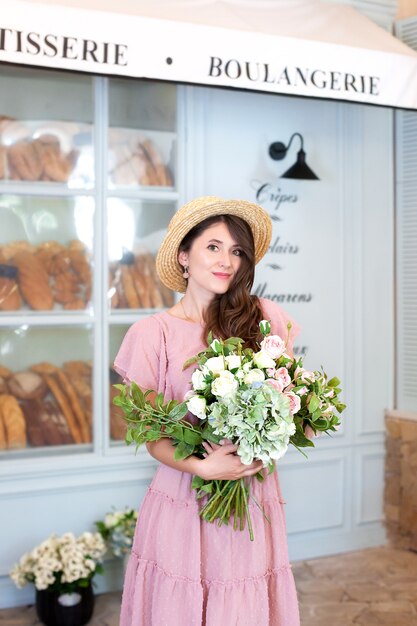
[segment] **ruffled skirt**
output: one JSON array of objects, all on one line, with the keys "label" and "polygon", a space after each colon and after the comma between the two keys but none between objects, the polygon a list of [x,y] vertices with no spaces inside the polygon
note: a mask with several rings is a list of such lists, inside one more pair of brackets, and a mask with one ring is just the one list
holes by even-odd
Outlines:
[{"label": "ruffled skirt", "polygon": [[131,554],[126,571],[123,593],[120,626],[299,626],[299,614],[294,580],[288,559],[285,518],[277,473],[270,474],[262,484],[253,479],[251,488],[256,499],[262,506],[271,523],[266,520],[255,503],[249,503],[255,539],[251,543],[247,529],[235,532],[231,526],[212,524],[202,521],[198,514],[201,505],[195,500],[195,492],[191,487],[192,475],[160,465],[141,505]]}]

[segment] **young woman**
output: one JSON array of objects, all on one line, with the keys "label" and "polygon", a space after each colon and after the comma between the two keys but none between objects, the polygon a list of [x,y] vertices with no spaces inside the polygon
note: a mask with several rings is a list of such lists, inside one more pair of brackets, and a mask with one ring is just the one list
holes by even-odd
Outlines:
[{"label": "young woman", "polygon": [[[256,505],[250,503],[255,539],[251,542],[247,531],[234,531],[230,525],[217,526],[202,520],[198,514],[199,508],[191,482],[193,474],[208,479],[236,479],[253,475],[261,469],[261,461],[243,466],[233,444],[227,440],[221,445],[207,445],[204,460],[193,456],[181,461],[174,461],[174,448],[168,438],[147,444],[148,452],[161,463],[141,505],[132,551],[125,578],[120,626],[299,626],[298,605],[293,577],[288,559],[283,502],[276,471],[262,483],[253,479],[251,489],[257,501],[261,503],[271,523],[267,521]],[[247,347],[258,347],[260,319],[270,319],[272,333],[286,337],[288,320],[292,323],[289,352],[299,327],[276,303],[249,294],[253,284],[255,265],[267,252],[272,230],[270,218],[261,206],[244,201],[226,200],[211,196],[197,199],[183,206],[172,219],[157,257],[156,265],[159,277],[166,286],[186,295],[170,309],[139,320],[129,330],[116,357],[114,367],[128,381],[134,381],[143,389],[151,388],[164,394],[165,399],[183,400],[185,393],[191,389],[191,375],[195,366],[182,370],[183,362],[205,348],[208,331],[219,337],[238,336],[244,339]],[[197,418],[188,413],[187,418],[195,422]]]}]

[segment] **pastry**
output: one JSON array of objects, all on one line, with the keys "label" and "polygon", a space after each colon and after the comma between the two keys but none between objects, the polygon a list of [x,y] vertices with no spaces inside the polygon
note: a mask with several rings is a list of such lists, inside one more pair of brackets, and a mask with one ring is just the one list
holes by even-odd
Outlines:
[{"label": "pastry", "polygon": [[17,240],[19,241],[14,241],[7,244],[2,247],[2,256],[7,262],[11,259],[19,252],[27,252],[34,253],[36,250],[36,248],[26,240]]},{"label": "pastry", "polygon": [[0,264],[0,310],[5,311],[12,311],[21,309],[22,302],[17,280],[18,270],[15,266],[4,264]]},{"label": "pastry", "polygon": [[71,376],[78,377],[83,377],[89,380],[91,379],[91,371],[92,373],[91,367],[87,362],[79,360],[80,361],[68,361],[63,364],[63,369],[68,376],[73,377]]},{"label": "pastry", "polygon": [[13,172],[13,177],[18,177],[17,179],[29,181],[35,181],[39,180],[43,172],[43,168],[41,160],[32,142],[24,141],[19,141],[8,148],[7,154],[9,167]]},{"label": "pastry", "polygon": [[17,265],[19,271],[18,276],[18,282],[21,293],[30,307],[35,310],[50,310],[54,307],[54,302],[51,288],[50,288],[48,275],[43,265],[36,255],[29,252],[22,251],[15,254],[12,261]]},{"label": "pastry", "polygon": [[80,299],[76,299],[65,303],[63,307],[65,311],[66,310],[76,310],[85,309],[85,304],[84,300]]},{"label": "pastry", "polygon": [[3,420],[0,410],[0,450],[3,450],[7,448],[7,443],[5,426]]},{"label": "pastry", "polygon": [[74,442],[78,444],[83,443],[83,437],[76,416],[75,416],[70,403],[66,395],[61,389],[61,387],[53,375],[44,373],[44,379],[47,384],[59,407],[64,415]]},{"label": "pastry", "polygon": [[140,307],[140,303],[136,292],[132,276],[130,272],[130,266],[123,264],[121,266],[121,273],[123,288],[128,304],[128,308],[136,309]]},{"label": "pastry", "polygon": [[0,413],[5,429],[7,445],[8,449],[20,448],[25,447],[27,442],[26,431],[26,424],[23,412],[22,411],[17,400],[14,396],[8,394],[0,395]]},{"label": "pastry", "polygon": [[42,168],[42,175],[43,179],[50,180],[56,182],[67,182],[70,174],[74,168],[79,155],[79,151],[71,150],[66,156],[61,150],[60,144],[57,138],[53,135],[44,134],[37,138],[33,143],[35,151],[40,161]]},{"label": "pastry", "polygon": [[26,428],[28,443],[34,447],[39,447],[45,445],[47,442],[42,422],[40,420],[40,415],[42,404],[40,401],[32,400],[30,401],[23,401],[21,404],[26,423]]},{"label": "pastry", "polygon": [[141,147],[145,154],[149,164],[149,169],[147,173],[153,182],[150,184],[161,186],[172,186],[172,180],[163,162],[159,153],[152,142],[148,139],[142,142]]},{"label": "pastry", "polygon": [[143,255],[144,263],[144,273],[146,284],[150,294],[152,308],[162,308],[164,304],[159,288],[156,275],[155,266],[153,258],[151,254],[148,253]]},{"label": "pastry", "polygon": [[91,441],[91,434],[89,431],[88,423],[86,421],[84,413],[78,397],[68,377],[62,369],[56,369],[56,378],[59,383],[61,388],[68,398],[73,412],[78,423],[83,442],[87,443]]},{"label": "pastry", "polygon": [[12,371],[4,366],[0,365],[0,377],[1,377],[7,381],[13,373]]},{"label": "pastry", "polygon": [[135,267],[134,271],[135,279],[135,285],[137,290],[140,295],[141,303],[143,308],[152,308],[152,303],[151,296],[148,289],[147,280],[145,274],[145,264],[144,259],[142,254],[136,257],[135,262]]},{"label": "pastry", "polygon": [[63,445],[73,443],[73,439],[70,432],[67,422],[64,416],[52,402],[48,401],[42,404],[39,419],[43,427],[47,445]]},{"label": "pastry", "polygon": [[22,371],[15,374],[8,379],[8,388],[11,394],[20,399],[24,399],[29,400],[37,398],[37,399],[41,399],[46,395],[48,388],[41,375],[33,371]]},{"label": "pastry", "polygon": [[38,373],[42,375],[47,374],[52,374],[56,371],[57,367],[54,365],[48,362],[42,362],[33,365],[29,368],[33,371]]}]

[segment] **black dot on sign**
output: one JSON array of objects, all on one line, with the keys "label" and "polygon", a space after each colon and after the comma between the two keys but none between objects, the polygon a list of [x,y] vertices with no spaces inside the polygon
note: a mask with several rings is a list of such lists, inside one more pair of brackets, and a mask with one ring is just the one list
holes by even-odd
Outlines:
[{"label": "black dot on sign", "polygon": [[166,59],[166,63],[169,65],[171,65],[173,63],[173,59],[171,57],[167,57]]}]

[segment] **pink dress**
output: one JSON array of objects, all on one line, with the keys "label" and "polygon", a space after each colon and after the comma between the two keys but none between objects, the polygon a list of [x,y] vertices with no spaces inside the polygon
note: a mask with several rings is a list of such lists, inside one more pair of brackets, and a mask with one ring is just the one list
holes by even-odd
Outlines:
[{"label": "pink dress", "polygon": [[[284,506],[276,470],[262,484],[254,479],[252,489],[257,500],[262,504],[272,524],[267,522],[255,504],[250,504],[255,540],[251,543],[247,530],[235,531],[230,526],[211,524],[200,519],[194,491],[191,487],[192,475],[160,464],[141,504],[133,546],[124,581],[120,626],[299,626],[298,602],[292,571],[288,559]],[[143,388],[157,389],[168,399],[183,400],[184,394],[191,388],[190,381],[194,366],[182,371],[183,362],[206,347],[201,340],[202,328],[200,324],[178,319],[164,311],[138,321],[129,329],[115,360],[115,369],[128,381],[135,381]],[[272,333],[286,337],[289,317],[280,306],[271,301],[260,298],[264,318],[271,320]],[[292,319],[291,343],[301,329]]]}]

